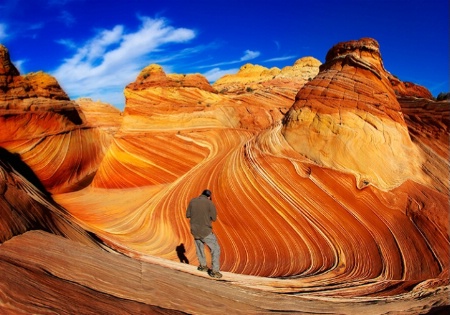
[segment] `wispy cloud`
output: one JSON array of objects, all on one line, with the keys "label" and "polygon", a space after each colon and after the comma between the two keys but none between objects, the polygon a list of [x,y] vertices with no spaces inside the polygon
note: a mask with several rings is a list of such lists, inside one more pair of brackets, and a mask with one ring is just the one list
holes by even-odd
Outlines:
[{"label": "wispy cloud", "polygon": [[258,51],[256,51],[246,50],[241,58],[237,60],[234,60],[225,62],[217,63],[209,65],[201,66],[198,68],[206,68],[217,67],[227,65],[235,64],[240,63],[254,59],[260,56],[260,52]]},{"label": "wispy cloud", "polygon": [[[169,25],[166,20],[162,18],[154,19],[146,17],[140,17],[142,24],[136,32],[126,32],[122,25],[118,25],[109,30],[100,30],[98,34],[78,48],[72,57],[67,59],[52,73],[57,79],[65,90],[72,98],[82,97],[89,97],[111,103],[117,106],[123,106],[123,87],[134,80],[140,71],[153,60],[161,58],[165,45],[188,42],[196,36],[195,31],[184,28],[175,28]],[[66,39],[58,41],[68,47],[72,47],[72,42]]]},{"label": "wispy cloud", "polygon": [[43,22],[39,22],[41,23],[37,23],[21,26],[16,30],[17,34],[19,34],[27,38],[31,38],[34,39],[38,38],[41,33],[41,30],[45,27],[45,23]]},{"label": "wispy cloud", "polygon": [[202,73],[207,79],[210,82],[214,82],[218,79],[225,75],[230,74],[234,74],[238,72],[239,68],[222,69],[219,67],[235,64],[241,64],[246,61],[254,59],[260,56],[261,53],[259,51],[245,50],[244,55],[240,58],[236,60],[218,63],[210,65],[197,67],[201,69],[204,68],[209,68],[213,67],[212,69]]},{"label": "wispy cloud", "polygon": [[289,56],[287,56],[271,58],[264,61],[265,62],[274,62],[287,60],[297,58],[297,56],[293,55]]},{"label": "wispy cloud", "polygon": [[235,68],[222,70],[223,69],[218,68],[214,68],[204,73],[203,74],[209,82],[214,82],[220,78],[227,74],[234,74],[238,72],[239,68]]},{"label": "wispy cloud", "polygon": [[4,21],[0,21],[0,41],[11,40],[15,39],[21,36],[30,38],[37,38],[37,32],[45,27],[45,23],[41,22],[36,23],[22,22],[10,17],[8,12],[15,6],[10,4],[4,6],[0,5],[1,18]]},{"label": "wispy cloud", "polygon": [[281,46],[280,45],[278,41],[274,41],[275,45],[276,45],[278,50],[279,50]]},{"label": "wispy cloud", "polygon": [[431,81],[427,80],[425,82],[421,82],[422,81],[419,79],[412,82],[420,82],[416,84],[421,84],[424,86],[429,87],[429,91],[431,92],[433,96],[437,97],[438,94],[442,92],[448,92],[449,90],[449,80],[440,81],[440,82],[435,81]]},{"label": "wispy cloud", "polygon": [[57,43],[67,47],[67,48],[71,49],[75,49],[77,46],[75,42],[69,39],[60,39],[55,41],[57,42]]},{"label": "wispy cloud", "polygon": [[74,25],[76,21],[74,16],[69,12],[65,10],[63,11],[62,11],[58,18],[58,20],[65,24],[68,27],[70,27]]},{"label": "wispy cloud", "polygon": [[6,28],[7,30],[7,25],[2,23],[0,23],[0,41],[6,39],[7,37]]},{"label": "wispy cloud", "polygon": [[246,50],[244,56],[240,58],[239,62],[244,61],[251,60],[256,58],[261,54],[259,53],[261,52],[257,51]]},{"label": "wispy cloud", "polygon": [[15,67],[16,67],[19,72],[19,73],[24,74],[25,72],[23,66],[23,64],[28,60],[14,60],[13,63]]}]

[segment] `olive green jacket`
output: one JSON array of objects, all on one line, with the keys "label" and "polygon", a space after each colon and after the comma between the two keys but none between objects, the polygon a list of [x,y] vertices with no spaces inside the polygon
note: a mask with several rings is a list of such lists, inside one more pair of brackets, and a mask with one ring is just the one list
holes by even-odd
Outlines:
[{"label": "olive green jacket", "polygon": [[216,221],[217,215],[215,206],[213,202],[206,196],[202,195],[192,199],[189,204],[187,208],[186,215],[187,218],[190,218],[190,224],[191,232],[195,239],[202,239],[209,235],[212,231],[212,222]]}]

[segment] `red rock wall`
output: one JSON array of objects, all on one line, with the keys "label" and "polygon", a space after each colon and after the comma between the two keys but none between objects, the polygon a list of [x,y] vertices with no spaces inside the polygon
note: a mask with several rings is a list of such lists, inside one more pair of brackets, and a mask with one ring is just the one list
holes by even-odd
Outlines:
[{"label": "red rock wall", "polygon": [[68,191],[88,185],[94,175],[103,156],[112,139],[110,135],[88,124],[84,115],[79,106],[68,98],[67,94],[62,90],[55,78],[41,72],[21,76],[9,60],[9,54],[5,46],[0,46],[0,57],[3,57],[0,70],[0,124],[2,128],[0,135],[0,146],[10,152],[19,154],[21,158],[33,171],[47,190],[53,193]]},{"label": "red rock wall", "polygon": [[[95,234],[100,243],[137,260],[154,261],[170,268],[196,273],[194,266],[179,267],[175,247],[184,242],[191,265],[197,265],[194,245],[185,212],[188,201],[209,187],[218,210],[218,221],[212,225],[221,245],[221,268],[230,284],[281,293],[299,293],[321,299],[325,297],[370,297],[372,302],[381,305],[378,298],[414,292],[422,294],[448,286],[450,248],[448,202],[448,130],[449,112],[444,103],[412,98],[398,99],[390,79],[391,75],[384,69],[378,43],[370,38],[338,44],[332,48],[318,74],[311,80],[289,82],[289,76],[266,80],[259,71],[257,83],[252,82],[254,75],[227,78],[232,88],[222,93],[200,76],[168,75],[157,65],[148,66],[124,91],[127,103],[121,120],[114,113],[102,121],[97,114],[106,110],[101,106],[85,104],[80,106],[70,101],[39,96],[39,106],[27,107],[30,98],[15,101],[13,109],[4,98],[0,125],[7,127],[0,144],[11,153],[17,153],[30,168],[42,185],[41,191],[49,190],[56,205],[65,211],[73,224]],[[39,226],[56,233],[60,231],[40,219],[40,214],[55,211],[42,201],[30,212],[31,223],[19,221],[17,230],[5,238]],[[16,201],[22,217],[33,201],[25,199],[34,194],[31,188],[23,189],[10,199],[3,183],[3,206]],[[14,183],[9,169],[3,176],[3,182]],[[10,231],[17,218],[1,222]],[[62,107],[78,114],[79,120],[74,120]],[[8,72],[7,85],[18,73]],[[307,73],[314,68],[306,61]],[[94,106],[82,112],[83,106]],[[67,237],[78,239],[76,233]]]}]

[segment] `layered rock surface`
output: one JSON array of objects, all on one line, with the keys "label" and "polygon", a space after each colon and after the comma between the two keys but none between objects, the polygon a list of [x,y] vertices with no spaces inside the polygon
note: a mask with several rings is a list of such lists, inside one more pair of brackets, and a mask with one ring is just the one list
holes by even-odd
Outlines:
[{"label": "layered rock surface", "polygon": [[92,246],[96,244],[89,234],[75,223],[75,219],[68,214],[66,210],[59,205],[55,203],[30,168],[23,162],[18,154],[12,154],[0,146],[0,244],[17,235],[22,234],[30,230],[42,230],[51,232],[57,235],[62,235],[66,237]]},{"label": "layered rock surface", "polygon": [[236,94],[251,90],[251,91],[264,89],[267,88],[285,90],[286,92],[290,89],[296,92],[302,86],[317,75],[321,62],[313,57],[304,57],[297,60],[293,66],[287,66],[282,69],[275,67],[269,69],[260,65],[246,64],[239,69],[238,73],[226,75],[218,80],[213,84],[215,88],[223,93],[232,93]]},{"label": "layered rock surface", "polygon": [[128,85],[125,90],[126,104],[123,128],[138,129],[176,129],[214,127],[257,129],[263,129],[280,120],[291,105],[296,93],[301,86],[317,73],[320,62],[312,58],[306,58],[298,60],[295,65],[281,70],[270,70],[261,66],[248,64],[242,67],[240,72],[235,75],[218,80],[212,87],[204,76],[198,74],[184,75],[172,74],[166,75],[161,66],[151,65],[142,70],[135,82]]},{"label": "layered rock surface", "polygon": [[87,123],[91,126],[93,126],[113,135],[118,131],[122,123],[123,118],[122,114],[120,110],[109,104],[100,102],[98,101],[94,101],[88,98],[80,98],[75,101],[79,107],[84,116]]},{"label": "layered rock surface", "polygon": [[[290,105],[298,88],[306,82],[306,78],[298,75],[304,65],[304,72],[311,76],[313,65],[318,72],[318,62],[306,57],[306,61],[295,63],[291,72],[287,69],[283,71],[284,80],[257,90],[221,93],[208,83],[206,78],[198,74],[186,75],[168,74],[158,65],[150,65],[141,71],[136,80],[125,88],[126,106],[123,117],[123,123],[97,173],[91,186],[101,188],[128,188],[171,183],[210,156],[212,151],[221,150],[220,146],[213,143],[208,137],[216,138],[218,134],[209,129],[246,129],[251,134],[280,121]],[[111,176],[111,174],[120,174],[125,172],[129,174],[126,178]],[[292,79],[287,78],[289,73],[294,74]],[[251,75],[246,80],[254,81]],[[260,83],[265,81],[258,78]],[[291,82],[286,85],[282,82]]]},{"label": "layered rock surface", "polygon": [[[244,66],[239,73],[210,85],[202,75],[167,75],[160,66],[150,65],[125,89],[126,107],[121,117],[108,107],[85,100],[70,103],[82,118],[78,125],[58,114],[53,116],[51,108],[59,101],[42,97],[49,105],[35,115],[47,119],[38,129],[32,129],[40,120],[11,119],[5,106],[2,125],[8,124],[11,143],[5,138],[0,144],[21,157],[38,179],[24,186],[21,196],[9,198],[3,188],[6,208],[13,200],[21,205],[19,218],[4,221],[7,229],[17,220],[22,227],[14,235],[33,229],[40,229],[64,236],[70,240],[40,232],[30,232],[6,241],[0,248],[0,268],[17,276],[3,278],[2,287],[13,285],[9,294],[0,295],[0,307],[9,311],[38,312],[46,308],[70,312],[72,303],[59,303],[58,292],[75,292],[71,302],[79,301],[80,309],[169,314],[227,312],[247,314],[301,313],[372,314],[398,313],[413,314],[444,310],[448,305],[450,255],[448,198],[449,104],[419,97],[428,93],[417,94],[398,88],[406,85],[400,81],[394,86],[393,76],[384,69],[378,45],[373,39],[363,39],[339,44],[332,48],[322,66],[312,59],[304,60],[306,78],[301,75],[301,62],[297,62],[291,77],[276,70],[268,77],[260,66]],[[212,190],[219,217],[213,227],[222,248],[221,264],[225,282],[213,281],[196,270],[195,248],[184,213],[188,202],[205,188]],[[42,213],[57,213],[56,209],[69,218],[71,229],[88,231],[102,247],[117,253],[108,253],[94,247],[78,244],[85,239],[76,233],[62,233],[40,218]],[[42,202],[27,213],[27,199],[38,185],[47,198],[46,190],[54,192],[51,199],[57,209]],[[53,156],[59,156],[56,165],[67,165],[67,173],[36,161],[46,161]],[[176,249],[183,242],[190,265],[178,263]],[[5,167],[2,187],[13,187],[12,169]],[[216,303],[205,311],[197,295],[198,290]],[[48,139],[46,150],[35,151],[32,159],[28,152]],[[92,177],[80,175],[73,174],[88,169],[92,170]],[[34,294],[36,286],[43,289],[44,295]],[[78,185],[68,185],[71,173]],[[19,114],[24,115],[28,109],[18,106]],[[62,178],[57,191],[54,178]],[[12,130],[20,130],[17,140]],[[45,242],[47,250],[41,250],[40,244]]]},{"label": "layered rock surface", "polygon": [[396,187],[408,179],[425,182],[421,169],[424,158],[421,153],[411,141],[401,108],[391,84],[389,73],[384,69],[378,43],[374,39],[364,38],[364,39],[337,44],[328,52],[325,63],[321,66],[319,74],[299,91],[294,104],[285,118],[283,132],[286,139],[295,150],[320,165],[354,174],[360,188],[371,184],[383,190],[389,190]]},{"label": "layered rock surface", "polygon": [[21,76],[10,60],[9,53],[6,47],[0,45],[0,81],[0,124],[2,128],[0,135],[0,146],[12,153],[17,153],[36,175],[49,192],[53,193],[72,190],[89,184],[111,140],[111,136],[88,124],[83,113],[75,102],[71,101],[59,85],[56,79],[45,73],[33,73]]},{"label": "layered rock surface", "polygon": [[[385,298],[374,307],[374,299],[362,297],[357,299],[317,298],[313,296],[281,294],[246,286],[244,283],[256,285],[257,278],[225,273],[226,281],[212,281],[203,273],[195,272],[196,267],[183,264],[168,264],[158,260],[140,261],[123,256],[102,252],[63,238],[33,230],[0,246],[0,269],[3,275],[0,285],[0,292],[8,292],[0,297],[2,311],[7,314],[15,314],[46,313],[50,310],[59,314],[101,314],[106,312],[110,314],[228,314],[323,314],[325,309],[329,314],[384,314],[391,312],[402,314],[418,314],[423,313],[438,314],[446,311],[442,301],[448,293],[447,289],[413,291],[407,294]],[[48,250],[42,251],[42,245],[45,241]],[[80,270],[81,265],[89,267]]]}]

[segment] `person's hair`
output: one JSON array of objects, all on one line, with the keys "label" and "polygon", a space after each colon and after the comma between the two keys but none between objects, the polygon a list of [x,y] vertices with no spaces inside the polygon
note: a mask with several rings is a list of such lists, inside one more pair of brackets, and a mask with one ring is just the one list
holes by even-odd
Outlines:
[{"label": "person's hair", "polygon": [[212,193],[211,192],[210,190],[206,189],[202,192],[202,196],[203,195],[207,197],[210,197]]}]

